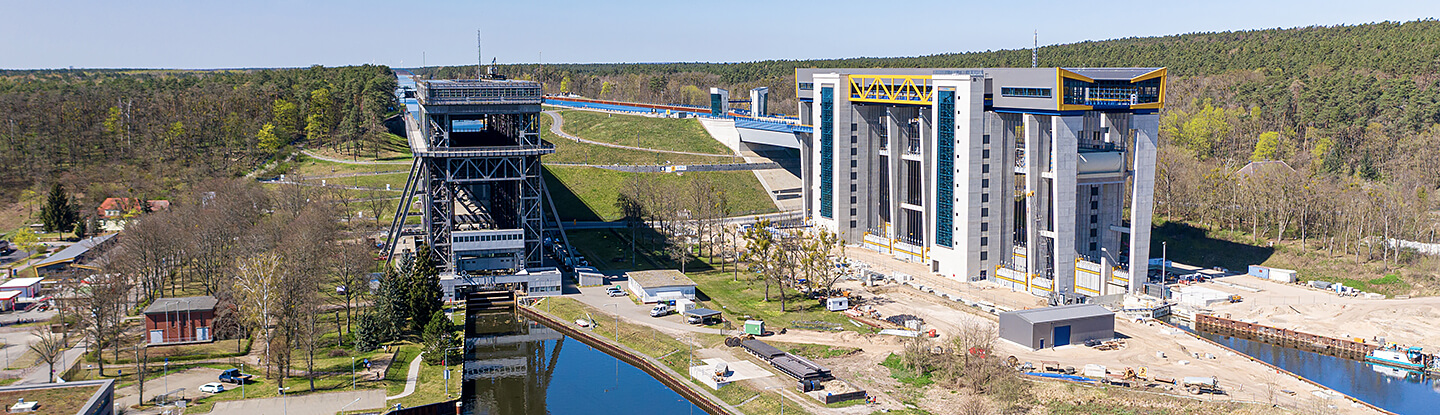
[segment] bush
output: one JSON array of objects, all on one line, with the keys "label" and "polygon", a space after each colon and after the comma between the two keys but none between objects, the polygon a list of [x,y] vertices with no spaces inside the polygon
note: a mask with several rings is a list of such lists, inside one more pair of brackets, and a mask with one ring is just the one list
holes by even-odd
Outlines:
[{"label": "bush", "polygon": [[343,357],[350,356],[351,352],[348,350],[340,348],[336,348],[329,351],[327,355],[330,357]]}]

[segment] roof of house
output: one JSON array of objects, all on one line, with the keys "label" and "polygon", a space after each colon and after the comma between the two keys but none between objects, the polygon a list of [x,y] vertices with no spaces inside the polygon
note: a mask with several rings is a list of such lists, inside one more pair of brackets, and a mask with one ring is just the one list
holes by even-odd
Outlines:
[{"label": "roof of house", "polygon": [[104,243],[118,234],[113,233],[89,238],[73,244],[41,261],[35,267],[43,267],[66,262],[70,262],[94,248]]},{"label": "roof of house", "polygon": [[45,278],[33,277],[27,278],[15,278],[0,284],[0,289],[15,288],[17,289],[22,288],[27,288],[41,282]]},{"label": "roof of house", "polygon": [[1039,323],[1071,320],[1094,317],[1109,316],[1113,318],[1114,312],[1094,304],[1080,304],[1074,305],[1051,307],[1026,310],[1020,310],[1002,313],[1017,316],[1033,324]]},{"label": "roof of house", "polygon": [[1295,170],[1284,161],[1276,160],[1264,160],[1262,161],[1254,161],[1249,163],[1238,170],[1236,174],[1242,176],[1248,176],[1255,173],[1279,171],[1295,172]]},{"label": "roof of house", "polygon": [[[122,215],[127,212],[138,209],[138,202],[135,198],[116,198],[112,197],[104,200],[97,209],[97,214],[102,217],[111,217],[105,213],[108,210],[116,210],[120,211]],[[166,210],[171,206],[169,200],[147,200],[151,211]]]},{"label": "roof of house", "polygon": [[160,314],[173,312],[196,311],[206,311],[213,310],[217,303],[217,298],[210,296],[196,296],[190,297],[161,298],[157,299],[148,307],[144,310],[144,314]]},{"label": "roof of house", "polygon": [[649,270],[645,271],[634,271],[626,273],[627,277],[631,281],[638,283],[641,287],[650,288],[677,286],[696,286],[695,282],[677,270]]},{"label": "roof of house", "polygon": [[0,300],[9,300],[13,299],[18,296],[22,292],[18,291],[11,290],[9,291],[0,291]]}]

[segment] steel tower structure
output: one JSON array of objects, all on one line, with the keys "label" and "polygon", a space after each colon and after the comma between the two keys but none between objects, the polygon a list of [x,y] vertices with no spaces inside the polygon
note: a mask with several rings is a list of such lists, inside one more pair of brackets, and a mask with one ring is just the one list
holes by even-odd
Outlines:
[{"label": "steel tower structure", "polygon": [[496,274],[544,266],[544,211],[540,156],[553,153],[555,147],[540,140],[539,117],[543,95],[541,84],[532,81],[512,80],[493,75],[480,79],[440,80],[417,80],[418,111],[406,111],[407,136],[414,159],[407,184],[389,234],[392,255],[399,236],[416,234],[402,231],[415,196],[419,196],[423,221],[423,239],[438,261],[442,273],[457,276]]}]

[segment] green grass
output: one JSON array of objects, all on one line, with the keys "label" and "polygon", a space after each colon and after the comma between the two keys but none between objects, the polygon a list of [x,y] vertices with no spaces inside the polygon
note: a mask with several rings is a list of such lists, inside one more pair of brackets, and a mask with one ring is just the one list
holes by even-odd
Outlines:
[{"label": "green grass", "polygon": [[[624,149],[581,143],[557,136],[550,132],[551,118],[547,116],[542,116],[541,138],[556,146],[556,153],[542,157],[544,163],[574,163],[600,165],[620,164],[625,165],[703,164],[730,163],[742,161],[734,156],[701,156],[654,152]],[[566,120],[566,132],[591,140],[589,136],[577,134],[570,130],[571,114],[579,111],[561,112]],[[691,149],[680,149],[681,151],[706,152],[711,151],[695,151]]]},{"label": "green grass", "polygon": [[880,364],[890,369],[891,377],[902,383],[912,387],[921,388],[930,385],[934,383],[929,374],[925,373],[917,373],[907,368],[902,364],[900,356],[892,353],[885,358]]},{"label": "green grass", "polygon": [[[800,293],[793,290],[785,290],[787,310],[782,311],[779,296],[782,291],[775,287],[770,288],[770,301],[765,301],[765,288],[763,283],[755,279],[753,274],[741,270],[737,281],[734,272],[713,269],[697,272],[687,272],[687,276],[696,282],[702,298],[709,308],[722,311],[728,320],[741,321],[747,318],[765,321],[768,329],[790,328],[795,322],[808,321],[820,321],[834,324],[847,331],[872,332],[868,326],[856,327],[843,313],[827,311],[819,301],[804,298]],[[849,353],[842,350],[826,351],[814,350],[820,353]]]},{"label": "green grass", "polygon": [[645,148],[722,155],[729,155],[733,152],[711,137],[696,119],[653,118],[641,116],[613,114],[573,110],[559,111],[565,120],[563,130],[569,134],[593,141]]},{"label": "green grass", "polygon": [[[323,179],[326,185],[337,185],[352,186],[382,189],[388,184],[394,192],[385,195],[399,196],[403,190],[409,175],[407,171],[402,173],[395,173],[346,177]],[[306,181],[318,184],[321,179],[310,179]]]},{"label": "green grass", "polygon": [[757,178],[750,171],[706,172],[695,172],[683,174],[639,173],[622,172],[590,167],[565,167],[564,166],[544,166],[546,183],[562,219],[588,221],[598,220],[613,221],[622,218],[614,202],[626,178],[631,175],[649,175],[659,182],[659,188],[689,191],[689,182],[697,177],[705,177],[713,181],[716,188],[723,190],[731,208],[731,215],[770,213],[777,210]]},{"label": "green grass", "polygon": [[409,165],[391,164],[351,164],[330,162],[317,159],[299,153],[288,167],[288,174],[305,177],[316,176],[323,176],[352,173],[361,173],[408,170]]},{"label": "green grass", "polygon": [[783,343],[779,342],[771,342],[772,345],[780,349],[789,353],[812,359],[821,358],[832,358],[844,356],[861,349],[857,348],[812,344]]}]

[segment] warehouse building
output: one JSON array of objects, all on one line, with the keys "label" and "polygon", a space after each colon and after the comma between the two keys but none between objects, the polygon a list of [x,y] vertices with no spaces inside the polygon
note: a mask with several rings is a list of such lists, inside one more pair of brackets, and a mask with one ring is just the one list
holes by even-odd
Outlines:
[{"label": "warehouse building", "polygon": [[797,69],[797,84],[800,118],[814,125],[814,137],[801,141],[806,218],[840,235],[847,242],[924,264],[933,272],[959,281],[989,281],[1052,299],[1052,304],[1078,303],[1087,297],[1139,291],[1148,259],[1159,113],[1164,104],[1166,68],[1073,68],[889,69]]},{"label": "warehouse building", "polygon": [[1090,340],[1109,340],[1114,338],[1114,313],[1098,305],[1082,304],[1006,312],[999,315],[999,336],[1004,339],[1032,349],[1040,349],[1075,344],[1082,344]]},{"label": "warehouse building", "polygon": [[683,299],[694,300],[696,296],[696,284],[682,273],[676,270],[649,270],[647,271],[636,271],[627,273],[629,291],[644,303],[651,303],[662,301]]}]

